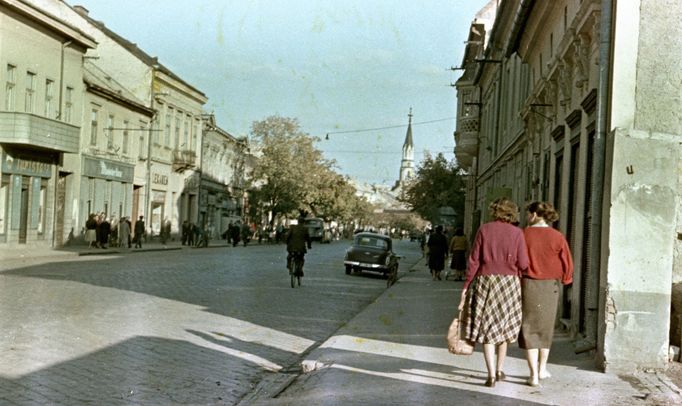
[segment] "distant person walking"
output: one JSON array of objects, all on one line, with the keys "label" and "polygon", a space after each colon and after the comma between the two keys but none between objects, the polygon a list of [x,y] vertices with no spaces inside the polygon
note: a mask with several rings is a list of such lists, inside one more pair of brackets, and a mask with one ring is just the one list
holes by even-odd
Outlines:
[{"label": "distant person walking", "polygon": [[135,237],[134,235],[135,243],[135,248],[142,248],[142,239],[145,233],[145,227],[144,218],[143,216],[139,216],[139,218],[134,227]]},{"label": "distant person walking", "polygon": [[448,242],[443,232],[443,225],[439,225],[435,227],[435,232],[431,235],[427,243],[429,251],[428,262],[432,277],[433,280],[442,280],[440,274],[445,267],[445,260],[448,255]]},{"label": "distant person walking", "polygon": [[109,222],[108,218],[104,217],[103,218],[99,226],[100,230],[100,246],[102,249],[106,249],[109,241],[109,237],[111,232],[111,225]]},{"label": "distant person walking", "polygon": [[518,337],[522,321],[520,272],[528,268],[528,254],[522,230],[510,223],[518,220],[518,208],[515,203],[506,198],[499,198],[489,205],[492,221],[480,226],[473,243],[469,259],[469,266],[459,306],[460,310],[468,306],[465,324],[466,338],[473,342],[482,343],[488,378],[485,385],[493,388],[496,382],[506,378],[503,370],[508,344],[515,341]]},{"label": "distant person walking", "polygon": [[119,247],[124,248],[130,248],[130,224],[127,217],[123,217],[120,221],[118,227],[119,243]]},{"label": "distant person walking", "polygon": [[85,240],[88,244],[89,248],[97,247],[97,219],[95,214],[91,213],[85,225],[86,230],[85,233]]},{"label": "distant person walking", "polygon": [[452,269],[456,280],[463,280],[465,275],[466,267],[466,252],[468,248],[468,244],[467,239],[464,235],[462,228],[455,228],[454,235],[450,241],[449,248],[452,257],[450,265],[450,269]]},{"label": "distant person walking", "polygon": [[525,350],[530,373],[527,383],[531,386],[539,386],[539,380],[548,378],[552,375],[547,370],[547,362],[553,337],[561,284],[566,285],[572,283],[573,273],[573,264],[570,249],[564,236],[550,225],[559,219],[559,215],[550,203],[536,201],[527,205],[526,210],[528,225],[523,232],[527,246],[530,266],[523,274],[522,283],[522,310],[523,318],[519,340],[519,347]]}]

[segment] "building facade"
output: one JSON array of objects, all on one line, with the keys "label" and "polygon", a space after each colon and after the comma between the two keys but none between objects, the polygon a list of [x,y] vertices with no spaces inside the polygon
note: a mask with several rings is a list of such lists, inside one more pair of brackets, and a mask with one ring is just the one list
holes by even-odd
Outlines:
[{"label": "building facade", "polygon": [[670,321],[670,288],[675,274],[679,199],[679,142],[682,126],[679,120],[681,81],[670,81],[669,72],[679,72],[681,48],[659,40],[666,37],[679,44],[682,30],[671,22],[682,17],[682,4],[663,2],[572,1],[542,2],[510,0],[489,2],[471,26],[462,67],[465,71],[457,84],[458,102],[455,154],[461,166],[469,170],[465,226],[471,237],[486,218],[487,204],[499,196],[509,196],[521,206],[536,199],[552,202],[562,214],[556,226],[565,234],[571,247],[575,266],[574,284],[563,291],[559,319],[576,340],[576,351],[592,351],[598,364],[608,371],[627,371],[638,368],[663,368],[668,361],[668,337]]},{"label": "building facade", "polygon": [[68,186],[78,180],[63,167],[65,156],[79,152],[80,113],[83,107],[83,55],[96,46],[95,40],[75,27],[36,7],[27,2],[2,0],[0,4],[0,76],[1,87],[0,124],[1,175],[0,192],[0,242],[10,246],[17,244],[50,247],[63,242],[71,227],[66,202],[74,198]]},{"label": "building facade", "polygon": [[203,161],[207,164],[202,166],[200,181],[200,207],[199,224],[207,230],[212,231],[211,238],[219,238],[227,229],[229,224],[243,219],[246,191],[244,187],[246,183],[246,163],[249,153],[247,139],[238,139],[217,126],[214,115],[208,115],[204,121],[204,130],[202,152]]}]

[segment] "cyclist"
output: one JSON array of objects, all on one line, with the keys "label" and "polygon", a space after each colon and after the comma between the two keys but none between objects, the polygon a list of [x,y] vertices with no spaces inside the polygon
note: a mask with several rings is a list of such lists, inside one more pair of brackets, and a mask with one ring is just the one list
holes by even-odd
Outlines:
[{"label": "cyclist", "polygon": [[[287,250],[288,254],[287,259],[287,267],[291,272],[293,268],[293,260],[296,256],[300,256],[301,266],[303,266],[305,253],[311,248],[311,239],[307,229],[304,225],[304,217],[299,217],[298,224],[291,227],[286,236]],[[303,275],[302,269],[300,277]]]}]

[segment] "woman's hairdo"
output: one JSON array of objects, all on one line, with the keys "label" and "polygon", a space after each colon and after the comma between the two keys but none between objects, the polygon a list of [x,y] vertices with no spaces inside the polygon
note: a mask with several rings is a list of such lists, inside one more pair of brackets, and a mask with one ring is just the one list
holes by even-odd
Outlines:
[{"label": "woman's hairdo", "polygon": [[526,210],[530,213],[535,213],[537,216],[542,218],[549,224],[556,222],[559,218],[559,214],[551,204],[547,202],[534,201],[530,203],[526,206]]},{"label": "woman's hairdo", "polygon": [[493,220],[499,220],[504,222],[511,223],[518,221],[518,207],[511,199],[504,197],[503,198],[499,198],[492,202],[489,207],[490,213]]}]

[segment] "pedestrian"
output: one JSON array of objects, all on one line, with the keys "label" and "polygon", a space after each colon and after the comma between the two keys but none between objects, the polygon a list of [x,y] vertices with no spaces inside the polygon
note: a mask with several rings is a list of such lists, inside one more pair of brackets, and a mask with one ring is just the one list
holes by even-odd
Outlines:
[{"label": "pedestrian", "polygon": [[[460,281],[464,279],[466,268],[466,252],[468,248],[468,242],[463,232],[462,228],[456,228],[450,243],[449,249],[452,257],[450,265],[450,269],[452,269],[456,280]],[[447,281],[447,274],[446,279]]]},{"label": "pedestrian", "polygon": [[119,222],[118,229],[119,247],[126,248],[130,248],[130,225],[127,217],[123,217]]},{"label": "pedestrian", "polygon": [[182,223],[181,230],[181,245],[183,245],[183,246],[187,244],[189,231],[188,232],[189,225],[188,221],[184,220]]},{"label": "pedestrian", "polygon": [[135,243],[135,248],[142,248],[142,239],[145,233],[145,228],[144,217],[141,215],[138,220],[135,224],[134,228],[135,236],[134,235]]},{"label": "pedestrian", "polygon": [[105,216],[100,224],[100,246],[102,249],[106,249],[108,244],[109,238],[111,231],[111,225],[108,218],[106,217]]},{"label": "pedestrian", "polygon": [[162,223],[160,231],[160,239],[163,246],[165,247],[168,240],[169,240],[170,236],[171,228],[171,224],[170,220],[166,218],[164,222]]},{"label": "pedestrian", "polygon": [[519,334],[522,320],[520,272],[528,268],[528,254],[522,230],[510,224],[518,219],[518,206],[508,198],[499,198],[490,204],[490,214],[492,221],[484,224],[480,227],[473,242],[469,259],[469,264],[459,306],[460,311],[467,306],[465,321],[465,338],[472,342],[482,343],[488,378],[484,385],[494,387],[496,382],[506,378],[503,370],[508,344],[515,341]]},{"label": "pedestrian", "polygon": [[96,215],[93,213],[91,213],[85,225],[86,230],[85,233],[85,240],[88,244],[89,248],[96,247],[97,243],[97,224]]},{"label": "pedestrian", "polygon": [[428,262],[432,277],[433,280],[442,280],[440,274],[445,266],[445,259],[448,255],[448,242],[443,233],[443,225],[438,225],[435,229],[435,233],[432,234],[427,243],[429,250]]},{"label": "pedestrian", "polygon": [[241,227],[241,234],[240,236],[243,242],[243,246],[246,247],[250,241],[252,233],[249,225],[248,222],[244,222]]},{"label": "pedestrian", "polygon": [[524,231],[530,264],[521,281],[522,293],[522,321],[519,347],[525,350],[530,373],[527,383],[531,386],[539,386],[539,380],[548,378],[552,375],[547,370],[547,362],[552,341],[561,285],[572,284],[573,272],[572,256],[568,244],[562,233],[550,226],[559,219],[559,215],[550,203],[535,201],[526,206],[528,226]]},{"label": "pedestrian", "polygon": [[238,220],[236,223],[232,225],[230,232],[230,235],[232,242],[233,247],[235,247],[239,244],[240,240],[240,232],[241,228]]},{"label": "pedestrian", "polygon": [[195,225],[192,221],[188,223],[188,228],[187,233],[188,231],[187,240],[187,245],[191,247],[195,246],[194,245],[195,235]]}]

